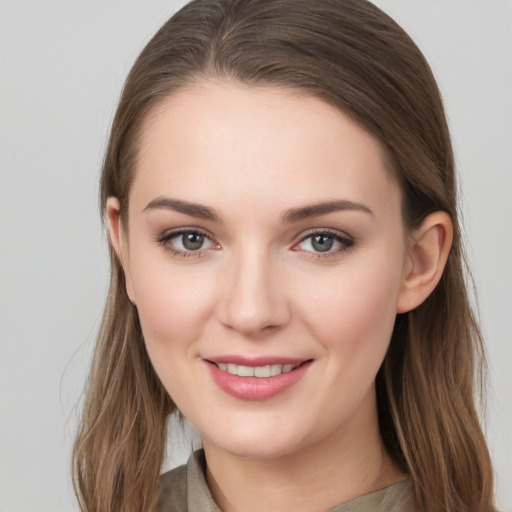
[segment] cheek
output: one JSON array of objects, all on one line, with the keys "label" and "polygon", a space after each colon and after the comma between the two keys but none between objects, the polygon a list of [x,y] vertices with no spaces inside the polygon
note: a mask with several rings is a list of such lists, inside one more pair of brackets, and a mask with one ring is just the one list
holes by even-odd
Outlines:
[{"label": "cheek", "polygon": [[195,361],[198,355],[197,342],[200,338],[209,314],[211,299],[210,272],[202,272],[196,267],[193,272],[185,265],[176,267],[164,262],[146,261],[141,258],[132,260],[133,280],[137,308],[147,351],[152,364],[164,387],[185,415],[188,411],[182,406],[192,403],[193,390],[198,387],[193,373],[187,370],[189,363]]},{"label": "cheek", "polygon": [[149,256],[143,251],[133,254],[131,261],[132,278],[136,304],[142,328],[148,349],[163,350],[185,345],[198,337],[203,320],[207,317],[210,306],[210,302],[212,273],[208,269],[186,263],[182,265],[170,264],[168,255]]},{"label": "cheek", "polygon": [[383,358],[390,339],[396,315],[396,302],[402,268],[396,265],[365,264],[363,260],[360,265],[352,265],[334,270],[320,282],[309,280],[303,281],[303,293],[297,291],[297,295],[305,297],[301,305],[302,316],[327,351],[334,352],[345,361],[351,358],[359,358],[363,361]]},{"label": "cheek", "polygon": [[[342,269],[325,281],[326,287],[319,287],[318,284],[304,282],[304,291],[309,290],[309,300],[302,303],[302,317],[306,323],[305,327],[321,347],[321,359],[325,365],[322,369],[322,381],[318,383],[318,388],[326,387],[324,398],[317,401],[315,414],[322,415],[322,409],[331,409],[330,419],[325,421],[325,429],[351,418],[360,418],[371,413],[373,402],[365,402],[365,397],[370,397],[377,373],[384,359],[391,337],[396,315],[395,305],[398,281],[392,267],[387,267],[386,273],[366,265],[360,267],[352,266],[346,272]],[[363,402],[371,405],[369,410],[362,406]]]}]

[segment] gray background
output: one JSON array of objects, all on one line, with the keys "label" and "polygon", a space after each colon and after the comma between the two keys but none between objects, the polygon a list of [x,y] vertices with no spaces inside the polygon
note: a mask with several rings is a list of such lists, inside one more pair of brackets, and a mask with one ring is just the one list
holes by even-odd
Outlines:
[{"label": "gray background", "polygon": [[[97,178],[108,129],[124,77],[143,44],[183,1],[52,1],[5,0],[0,2],[0,511],[51,512],[76,510],[69,480],[69,460],[79,401],[104,301],[107,280],[106,245],[100,227],[97,208]],[[410,32],[430,60],[443,92],[454,140],[459,171],[468,248],[479,293],[480,313],[488,345],[491,385],[485,424],[496,468],[501,510],[512,512],[512,242],[510,202],[512,195],[512,6],[511,0],[378,0],[379,4]],[[181,461],[186,450],[180,449],[171,454],[168,466]]]}]

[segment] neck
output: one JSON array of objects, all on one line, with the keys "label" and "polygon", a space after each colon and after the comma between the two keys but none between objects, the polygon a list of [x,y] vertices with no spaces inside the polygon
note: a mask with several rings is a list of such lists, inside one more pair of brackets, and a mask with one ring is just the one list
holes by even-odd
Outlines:
[{"label": "neck", "polygon": [[328,509],[354,498],[385,487],[406,478],[393,462],[385,449],[380,435],[376,410],[363,429],[359,422],[335,432],[330,436],[290,453],[270,458],[241,457],[227,452],[208,440],[203,439],[207,465],[206,478],[214,500],[224,512],[254,512],[263,510],[311,512]]}]

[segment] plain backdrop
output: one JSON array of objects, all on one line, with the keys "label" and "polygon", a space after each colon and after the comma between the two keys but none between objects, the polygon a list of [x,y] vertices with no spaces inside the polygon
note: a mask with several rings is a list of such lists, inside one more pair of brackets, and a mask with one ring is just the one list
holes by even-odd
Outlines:
[{"label": "plain backdrop", "polygon": [[[141,47],[183,1],[85,1],[5,0],[0,2],[0,512],[52,512],[77,510],[70,486],[69,461],[81,394],[104,301],[108,274],[106,246],[97,208],[97,181],[105,140],[123,80]],[[496,468],[500,510],[512,512],[512,216],[510,210],[512,187],[512,4],[511,0],[381,0],[376,2],[408,30],[429,59],[444,96],[456,150],[467,244],[479,295],[480,313],[488,349],[491,383],[485,425]],[[185,459],[190,445],[178,440],[183,447],[169,454],[168,467]]]}]

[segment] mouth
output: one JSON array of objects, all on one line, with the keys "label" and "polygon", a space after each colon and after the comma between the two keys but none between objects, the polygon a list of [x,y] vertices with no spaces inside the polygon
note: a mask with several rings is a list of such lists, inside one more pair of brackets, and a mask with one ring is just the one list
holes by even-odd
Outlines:
[{"label": "mouth", "polygon": [[207,364],[210,374],[213,380],[221,390],[238,399],[259,401],[269,399],[296,385],[306,374],[313,363],[313,359],[298,359],[275,357],[248,358],[236,356],[228,356],[202,360]]},{"label": "mouth", "polygon": [[251,377],[264,378],[275,377],[285,373],[291,372],[303,364],[311,360],[296,364],[286,363],[288,364],[270,364],[259,366],[253,366],[241,365],[230,363],[217,363],[212,361],[208,361],[220,370],[240,377]]}]

